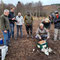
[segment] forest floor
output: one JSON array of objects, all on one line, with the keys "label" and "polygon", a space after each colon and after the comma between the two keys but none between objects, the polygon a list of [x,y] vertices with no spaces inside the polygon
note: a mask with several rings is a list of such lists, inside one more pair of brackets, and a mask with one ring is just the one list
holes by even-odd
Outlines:
[{"label": "forest floor", "polygon": [[[58,39],[55,43],[53,40],[53,37],[54,29],[52,24],[50,31],[51,38],[48,40],[48,45],[51,49],[52,47],[52,49],[55,53],[56,54],[51,54],[48,56],[47,56],[43,53],[39,51],[37,51],[36,44],[37,42],[35,38],[33,39],[29,38],[28,40],[27,38],[27,34],[25,28],[25,26],[23,26],[23,34],[24,34],[23,38],[20,38],[19,36],[18,40],[15,40],[11,39],[11,46],[9,48],[8,55],[6,56],[6,60],[60,60],[60,42]],[[41,20],[34,20],[33,29],[33,36],[35,36],[37,28],[38,28],[40,21]],[[35,53],[34,51],[33,53],[33,49],[36,49]],[[16,28],[15,31],[16,32]],[[16,35],[16,33],[14,34]]]}]

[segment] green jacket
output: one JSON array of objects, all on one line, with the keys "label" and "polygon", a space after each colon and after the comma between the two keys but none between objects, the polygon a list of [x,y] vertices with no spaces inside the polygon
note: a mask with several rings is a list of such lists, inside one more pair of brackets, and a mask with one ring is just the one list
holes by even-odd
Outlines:
[{"label": "green jacket", "polygon": [[3,14],[3,15],[0,16],[0,30],[4,31],[5,30],[10,30],[10,26],[9,22],[8,17]]},{"label": "green jacket", "polygon": [[33,17],[31,16],[27,16],[27,15],[24,17],[25,25],[29,25],[27,24],[32,25],[33,23]]}]

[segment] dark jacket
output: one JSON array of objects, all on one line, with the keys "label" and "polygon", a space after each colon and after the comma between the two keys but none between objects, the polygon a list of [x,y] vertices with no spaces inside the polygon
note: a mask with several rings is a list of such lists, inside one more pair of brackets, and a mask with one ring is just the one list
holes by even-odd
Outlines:
[{"label": "dark jacket", "polygon": [[31,16],[27,16],[27,15],[24,17],[25,25],[32,25],[33,23],[33,17]]},{"label": "dark jacket", "polygon": [[54,18],[54,27],[58,29],[60,29],[60,15],[57,19],[57,17]]},{"label": "dark jacket", "polygon": [[3,15],[0,16],[0,28],[2,31],[6,30],[10,30],[10,26],[9,22],[8,17],[3,14]]},{"label": "dark jacket", "polygon": [[17,21],[16,20],[12,20],[12,18],[15,18],[14,12],[12,12],[10,11],[8,18],[9,18],[9,22],[13,24],[15,24],[13,23]]}]

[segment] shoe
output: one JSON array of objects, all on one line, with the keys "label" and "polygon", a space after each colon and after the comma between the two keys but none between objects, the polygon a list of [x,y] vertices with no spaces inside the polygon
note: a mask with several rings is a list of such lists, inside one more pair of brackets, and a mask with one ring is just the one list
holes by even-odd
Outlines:
[{"label": "shoe", "polygon": [[56,41],[58,40],[53,40]]},{"label": "shoe", "polygon": [[18,38],[15,38],[15,40],[18,40]]},{"label": "shoe", "polygon": [[20,38],[23,38],[23,36],[20,36]]},{"label": "shoe", "polygon": [[27,35],[27,38],[29,38],[29,35]]},{"label": "shoe", "polygon": [[31,35],[31,38],[33,38],[33,35]]}]

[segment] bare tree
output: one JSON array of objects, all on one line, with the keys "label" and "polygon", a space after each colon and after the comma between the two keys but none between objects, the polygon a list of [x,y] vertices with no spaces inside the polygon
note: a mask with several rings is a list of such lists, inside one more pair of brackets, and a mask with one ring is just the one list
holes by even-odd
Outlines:
[{"label": "bare tree", "polygon": [[24,14],[24,5],[19,1],[16,7],[16,11],[15,9],[16,15],[18,12],[22,12],[20,13]]}]

